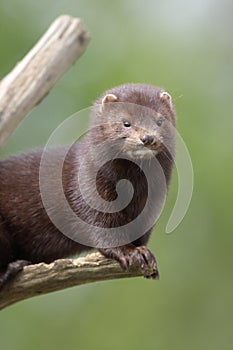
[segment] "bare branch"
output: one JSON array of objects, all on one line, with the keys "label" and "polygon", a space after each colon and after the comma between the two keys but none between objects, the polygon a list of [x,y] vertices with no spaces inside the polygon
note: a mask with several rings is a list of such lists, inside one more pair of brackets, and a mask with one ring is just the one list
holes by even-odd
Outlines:
[{"label": "bare branch", "polygon": [[0,83],[0,149],[21,121],[35,105],[39,103],[48,93],[58,80],[70,67],[84,51],[89,41],[89,37],[88,33],[80,19],[67,16],[61,16],[54,21],[48,30],[29,53],[25,57]]},{"label": "bare branch", "polygon": [[35,265],[26,266],[23,271],[16,276],[13,281],[7,284],[0,292],[0,310],[16,302],[35,296],[63,289],[70,287],[98,281],[102,281],[112,279],[124,278],[157,274],[158,276],[158,269],[153,269],[147,266],[142,269],[140,268],[135,268],[128,272],[124,272],[116,261],[103,257],[100,253],[95,253],[75,259],[61,259],[49,264],[42,263]]}]

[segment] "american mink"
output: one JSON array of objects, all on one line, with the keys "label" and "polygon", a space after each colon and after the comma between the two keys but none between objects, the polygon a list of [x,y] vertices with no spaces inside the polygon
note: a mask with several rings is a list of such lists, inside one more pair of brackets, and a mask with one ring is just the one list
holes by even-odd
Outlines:
[{"label": "american mink", "polygon": [[[66,257],[96,248],[106,257],[117,260],[125,271],[135,265],[155,265],[155,257],[146,246],[150,235],[164,200],[170,180],[172,171],[175,145],[175,112],[171,96],[162,89],[153,86],[141,84],[126,84],[107,91],[94,103],[92,110],[92,120],[90,129],[81,141],[76,142],[64,151],[64,147],[49,150],[46,170],[44,176],[44,193],[52,194],[52,200],[45,204],[39,182],[40,166],[44,150],[32,150],[27,153],[8,157],[0,161],[0,288],[11,278],[26,265],[42,262],[50,263],[56,259]],[[62,152],[65,156],[62,172],[62,183],[65,197],[74,215],[82,220],[78,223],[69,218],[69,214],[60,203],[60,198],[56,193],[56,164]],[[95,189],[107,207],[100,208],[93,206],[99,202],[91,199],[96,196]],[[117,208],[121,202],[116,200],[124,194],[132,199],[121,208]],[[125,183],[121,180],[128,180],[131,185]],[[142,219],[135,221],[142,213]],[[133,221],[137,223],[133,226],[129,226]],[[92,176],[97,167],[96,176]],[[107,204],[112,205],[110,211]],[[149,205],[146,203],[151,196]],[[80,181],[77,177],[81,173]],[[147,276],[153,278],[157,276]]]}]

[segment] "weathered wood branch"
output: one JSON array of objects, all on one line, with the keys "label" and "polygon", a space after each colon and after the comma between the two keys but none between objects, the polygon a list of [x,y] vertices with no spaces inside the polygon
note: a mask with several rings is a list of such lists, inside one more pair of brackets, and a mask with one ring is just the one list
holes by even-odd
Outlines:
[{"label": "weathered wood branch", "polygon": [[54,21],[48,30],[32,49],[0,83],[0,149],[14,130],[31,109],[41,101],[48,93],[58,80],[70,67],[84,51],[89,41],[89,35],[80,19],[67,16],[61,16]]},{"label": "weathered wood branch", "polygon": [[61,259],[49,264],[42,263],[34,265],[27,266],[15,277],[13,281],[7,284],[0,292],[0,310],[8,306],[21,300],[70,287],[98,281],[113,279],[150,275],[155,273],[158,274],[157,268],[151,268],[146,265],[143,269],[139,268],[135,268],[128,272],[124,272],[116,261],[104,258],[100,253],[94,253],[89,255],[75,259]]}]

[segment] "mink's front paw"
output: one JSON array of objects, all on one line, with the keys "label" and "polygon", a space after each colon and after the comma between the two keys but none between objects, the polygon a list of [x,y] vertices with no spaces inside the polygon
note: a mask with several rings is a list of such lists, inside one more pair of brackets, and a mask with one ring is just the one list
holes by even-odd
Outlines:
[{"label": "mink's front paw", "polygon": [[10,262],[7,267],[5,271],[1,274],[0,279],[0,289],[2,289],[6,283],[10,280],[20,272],[26,266],[31,264],[32,263],[26,260],[15,260],[17,261]]},{"label": "mink's front paw", "polygon": [[148,267],[156,272],[149,275],[145,275],[146,278],[157,279],[159,278],[159,274],[157,268],[156,260],[154,256],[150,250],[145,246],[141,246],[137,247],[131,244],[125,246],[112,248],[100,249],[101,253],[108,258],[114,259],[118,261],[123,269],[127,271],[132,267],[140,267],[141,269],[145,269]]}]

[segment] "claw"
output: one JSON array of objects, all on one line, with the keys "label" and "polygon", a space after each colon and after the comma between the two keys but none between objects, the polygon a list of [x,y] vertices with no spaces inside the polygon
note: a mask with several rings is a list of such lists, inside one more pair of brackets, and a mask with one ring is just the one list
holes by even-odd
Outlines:
[{"label": "claw", "polygon": [[124,257],[123,257],[119,259],[120,266],[121,266],[123,270],[128,271],[129,271],[130,265],[128,259],[127,259]]},{"label": "claw", "polygon": [[[154,256],[151,252],[146,246],[142,246],[136,247],[133,245],[128,245],[126,246],[120,247],[109,249],[111,248],[105,249],[101,249],[100,252],[107,257],[117,260],[120,264],[121,268],[126,271],[129,271],[132,266],[140,267],[142,270],[147,266],[152,268],[156,268],[156,261]],[[157,272],[149,276],[145,276],[146,278],[155,279],[160,278]]]}]

